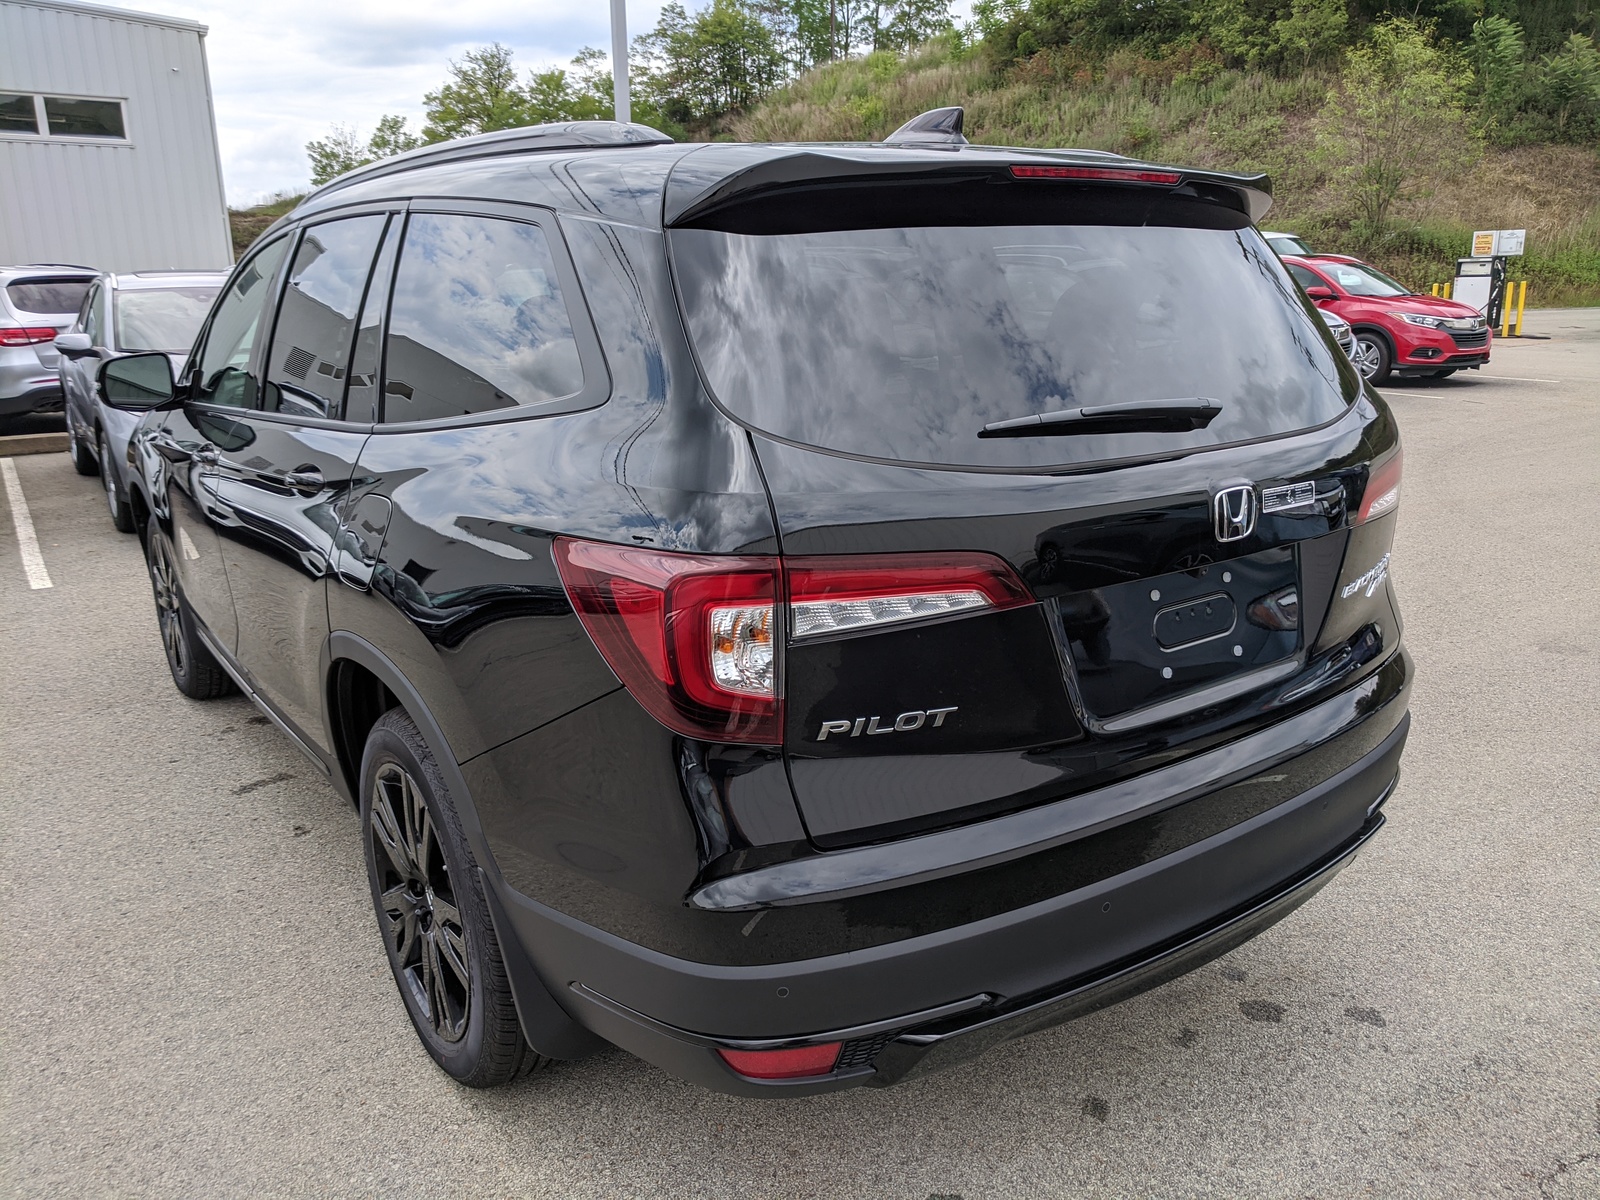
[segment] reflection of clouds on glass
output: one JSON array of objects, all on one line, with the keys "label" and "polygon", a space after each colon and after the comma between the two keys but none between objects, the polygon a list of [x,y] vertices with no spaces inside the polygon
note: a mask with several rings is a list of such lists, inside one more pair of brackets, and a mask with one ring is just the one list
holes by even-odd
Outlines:
[{"label": "reflection of clouds on glass", "polygon": [[354,320],[372,263],[373,255],[386,218],[382,214],[348,219],[313,227],[307,231],[297,254],[290,284],[305,296],[324,305],[348,320]]},{"label": "reflection of clouds on glass", "polygon": [[[724,403],[762,428],[808,444],[908,461],[1028,466],[1125,456],[1286,432],[1333,418],[1345,406],[1331,352],[1275,278],[1266,277],[1238,232],[1173,228],[1073,227],[983,227],[865,230],[782,236],[742,236],[693,229],[673,232],[689,323],[710,382]],[[975,434],[986,423],[1061,407],[1192,396],[1216,397],[1225,409],[1207,430],[1185,433],[979,441]]]},{"label": "reflection of clouds on glass", "polygon": [[[554,265],[543,231],[536,226],[505,220],[453,214],[417,214],[409,222],[392,308],[390,334],[399,343],[410,342],[423,352],[406,351],[389,373],[415,391],[411,406],[397,406],[400,420],[455,415],[514,403],[529,404],[574,394],[582,388],[582,371],[567,309],[557,284]],[[447,372],[440,360],[455,365],[461,373]]]}]

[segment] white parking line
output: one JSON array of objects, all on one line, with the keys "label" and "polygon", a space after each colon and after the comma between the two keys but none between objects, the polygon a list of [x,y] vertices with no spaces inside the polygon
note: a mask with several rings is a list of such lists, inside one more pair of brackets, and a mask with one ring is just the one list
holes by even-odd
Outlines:
[{"label": "white parking line", "polygon": [[1559,383],[1563,382],[1562,380],[1538,378],[1506,376],[1498,374],[1491,374],[1482,377],[1486,379],[1497,379],[1515,381],[1550,383]]},{"label": "white parking line", "polygon": [[53,587],[42,556],[29,511],[12,458],[0,458],[0,475],[3,475],[5,489],[18,539],[19,551],[30,588],[37,590]]}]

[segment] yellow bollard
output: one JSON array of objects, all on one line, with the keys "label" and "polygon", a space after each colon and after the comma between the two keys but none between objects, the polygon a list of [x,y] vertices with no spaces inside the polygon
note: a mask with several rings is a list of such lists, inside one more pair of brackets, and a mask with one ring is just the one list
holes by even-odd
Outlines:
[{"label": "yellow bollard", "polygon": [[1439,296],[1440,285],[1436,283],[1431,286],[1431,294],[1434,298],[1438,298]]},{"label": "yellow bollard", "polygon": [[1499,336],[1503,338],[1509,336],[1511,324],[1511,316],[1514,298],[1515,285],[1508,282],[1505,296],[1502,303],[1502,318]]},{"label": "yellow bollard", "polygon": [[1452,299],[1453,284],[1453,280],[1451,281],[1447,281],[1443,286],[1443,298],[1448,299]]},{"label": "yellow bollard", "polygon": [[1523,318],[1527,289],[1527,280],[1522,280],[1520,285],[1514,336],[1521,337]]}]

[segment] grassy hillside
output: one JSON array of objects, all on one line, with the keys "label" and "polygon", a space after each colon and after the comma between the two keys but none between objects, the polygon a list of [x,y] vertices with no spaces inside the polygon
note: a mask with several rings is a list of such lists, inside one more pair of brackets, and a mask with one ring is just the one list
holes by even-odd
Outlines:
[{"label": "grassy hillside", "polygon": [[982,57],[934,44],[904,59],[885,53],[834,63],[812,71],[727,125],[721,136],[749,140],[847,140],[879,138],[916,113],[952,103],[966,107],[966,135],[975,142],[1024,146],[1067,146],[1115,151],[1157,161],[1271,173],[1276,201],[1266,226],[1301,233],[1315,248],[1358,253],[1422,291],[1453,274],[1454,258],[1468,253],[1474,228],[1527,228],[1529,253],[1513,263],[1513,277],[1530,279],[1529,303],[1541,306],[1600,305],[1600,155],[1593,146],[1543,145],[1488,149],[1474,168],[1453,177],[1431,179],[1399,209],[1394,229],[1377,245],[1356,245],[1351,233],[1357,216],[1336,180],[1337,165],[1318,153],[1313,125],[1337,76],[1326,67],[1287,77],[1223,68],[1203,49],[1153,60],[1126,49],[1094,61],[1063,51],[1035,55],[1009,70],[998,70]]},{"label": "grassy hillside", "polygon": [[304,198],[302,194],[280,194],[258,206],[241,209],[229,208],[229,218],[234,252],[236,259],[266,229],[279,218],[294,208]]}]

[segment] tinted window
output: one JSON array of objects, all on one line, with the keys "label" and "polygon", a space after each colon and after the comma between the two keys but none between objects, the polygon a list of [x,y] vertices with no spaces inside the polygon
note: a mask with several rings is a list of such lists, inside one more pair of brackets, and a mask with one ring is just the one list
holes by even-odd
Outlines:
[{"label": "tinted window", "polygon": [[200,378],[193,397],[199,401],[236,407],[255,408],[258,395],[257,380],[251,370],[251,361],[273,279],[288,249],[290,239],[283,236],[260,251],[239,272],[218,304],[199,359]]},{"label": "tinted window", "polygon": [[117,348],[124,351],[162,351],[170,353],[186,352],[191,346],[218,292],[218,287],[193,286],[158,290],[123,290],[116,295],[114,320]]},{"label": "tinted window", "polygon": [[[1035,225],[863,229],[773,236],[685,228],[670,234],[688,323],[707,381],[723,404],[758,428],[813,445],[902,461],[1001,466],[1038,466],[1147,455],[1284,433],[1330,420],[1342,412],[1356,385],[1337,365],[1329,342],[1260,235],[1249,229]],[[1120,402],[1202,397],[1221,401],[1221,412],[1203,430],[979,439],[985,424],[1069,408]]]},{"label": "tinted window", "polygon": [[383,214],[373,214],[311,226],[304,231],[284,288],[269,359],[265,408],[321,417],[339,416],[357,315],[387,217]]},{"label": "tinted window", "polygon": [[119,138],[125,137],[122,108],[118,101],[44,97],[44,103],[49,134],[57,136]]},{"label": "tinted window", "polygon": [[570,396],[582,389],[582,371],[571,322],[545,234],[537,225],[469,215],[415,214],[409,220],[395,284],[386,345],[383,420],[391,422],[446,418]]},{"label": "tinted window", "polygon": [[13,282],[7,286],[8,299],[14,308],[29,313],[61,315],[64,319],[78,312],[93,280],[89,278],[63,279],[32,279]]},{"label": "tinted window", "polygon": [[1320,287],[1327,287],[1326,281],[1312,271],[1302,266],[1290,264],[1286,264],[1292,276],[1303,288]]},{"label": "tinted window", "polygon": [[39,132],[38,128],[34,97],[30,94],[0,93],[0,131],[35,134]]},{"label": "tinted window", "polygon": [[356,331],[344,408],[345,420],[366,423],[378,420],[379,400],[378,378],[381,350],[380,336],[383,315],[388,301],[389,287],[401,233],[401,220],[391,220],[369,282]]}]

